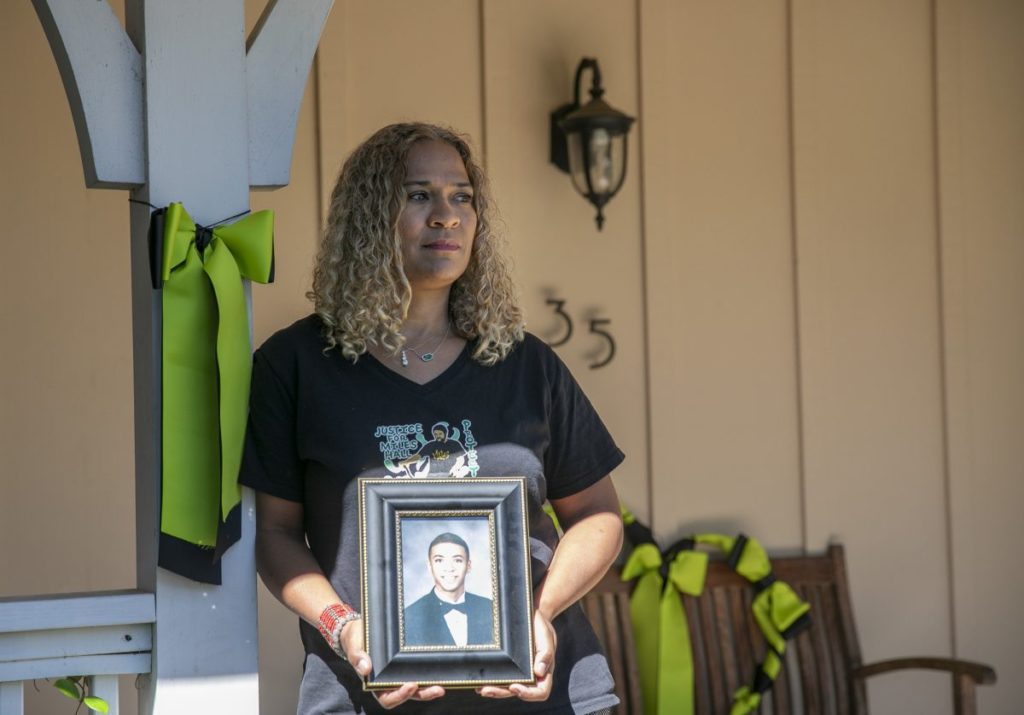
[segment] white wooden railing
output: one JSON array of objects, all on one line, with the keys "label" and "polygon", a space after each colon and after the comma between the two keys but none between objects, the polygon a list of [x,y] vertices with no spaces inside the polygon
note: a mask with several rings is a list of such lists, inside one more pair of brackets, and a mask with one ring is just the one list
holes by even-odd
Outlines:
[{"label": "white wooden railing", "polygon": [[136,591],[120,591],[77,595],[44,596],[0,599],[0,715],[24,715],[23,682],[37,679],[81,675],[88,678],[90,694],[103,698],[110,707],[110,715],[119,713],[118,675],[150,673],[152,662],[153,625],[155,621],[155,599],[153,594]]}]

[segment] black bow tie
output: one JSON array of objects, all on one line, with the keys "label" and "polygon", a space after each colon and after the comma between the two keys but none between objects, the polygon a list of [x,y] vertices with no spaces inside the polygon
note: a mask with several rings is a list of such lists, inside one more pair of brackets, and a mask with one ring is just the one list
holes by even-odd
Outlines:
[{"label": "black bow tie", "polygon": [[459,612],[463,614],[467,614],[466,606],[464,602],[455,604],[448,602],[439,601],[439,602],[445,610],[445,615],[454,610]]}]

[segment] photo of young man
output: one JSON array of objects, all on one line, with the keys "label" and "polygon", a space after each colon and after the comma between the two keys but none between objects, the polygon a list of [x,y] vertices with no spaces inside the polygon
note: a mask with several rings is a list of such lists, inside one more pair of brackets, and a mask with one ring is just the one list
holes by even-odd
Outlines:
[{"label": "photo of young man", "polygon": [[431,590],[404,609],[404,646],[448,646],[487,645],[495,642],[492,600],[465,590],[466,577],[472,569],[469,546],[463,538],[451,532],[445,532],[438,535],[431,541],[427,551],[427,565],[433,584]]}]

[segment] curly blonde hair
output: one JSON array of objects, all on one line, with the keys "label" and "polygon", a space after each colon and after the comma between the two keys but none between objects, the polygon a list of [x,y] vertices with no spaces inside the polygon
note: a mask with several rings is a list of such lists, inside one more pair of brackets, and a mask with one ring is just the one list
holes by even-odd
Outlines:
[{"label": "curly blonde hair", "polygon": [[467,140],[449,128],[421,123],[400,123],[383,127],[356,148],[346,160],[331,196],[327,222],[315,263],[312,290],[307,294],[324,324],[327,351],[338,346],[344,356],[354,362],[373,344],[396,354],[406,341],[400,332],[413,295],[403,267],[398,219],[405,205],[406,158],[413,144],[424,140],[442,141],[454,147],[462,158],[472,187],[477,223],[469,265],[461,277],[453,284],[449,298],[449,312],[454,331],[466,340],[477,341],[471,357],[483,365],[493,365],[505,358],[524,334],[524,323],[502,238],[494,229],[495,211],[486,176],[475,160]]}]

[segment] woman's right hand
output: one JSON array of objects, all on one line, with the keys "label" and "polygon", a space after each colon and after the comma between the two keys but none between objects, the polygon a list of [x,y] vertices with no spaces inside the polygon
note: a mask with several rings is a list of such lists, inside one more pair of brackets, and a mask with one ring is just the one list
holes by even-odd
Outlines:
[{"label": "woman's right hand", "polygon": [[[363,634],[363,624],[358,621],[350,621],[343,626],[339,640],[348,661],[358,674],[365,678],[372,672],[372,665],[369,655],[364,651]],[[375,691],[374,695],[380,704],[387,709],[393,708],[410,699],[424,701],[437,699],[445,695],[445,690],[440,686],[431,686],[424,688],[419,688],[416,682],[407,682],[395,690]]]},{"label": "woman's right hand", "polygon": [[[273,595],[313,626],[318,626],[318,617],[326,607],[341,600],[310,551],[305,537],[303,505],[261,492],[256,493],[257,524],[256,547],[257,564],[264,582]],[[363,644],[363,624],[357,621],[350,621],[343,626],[340,643],[348,661],[359,675],[365,678],[372,672],[372,664]],[[416,683],[406,683],[394,690],[374,692],[382,707],[390,709],[410,699],[429,700],[441,697],[446,693],[439,685],[420,689]]]}]

